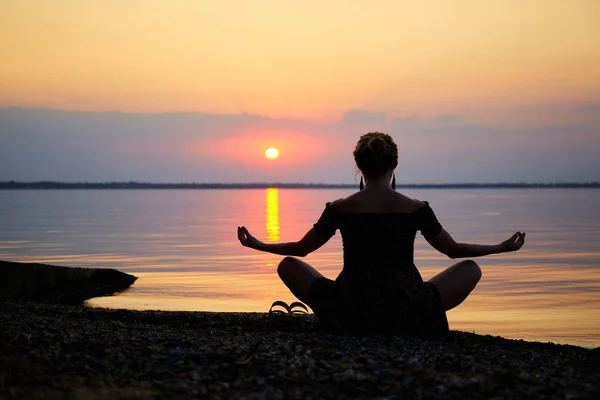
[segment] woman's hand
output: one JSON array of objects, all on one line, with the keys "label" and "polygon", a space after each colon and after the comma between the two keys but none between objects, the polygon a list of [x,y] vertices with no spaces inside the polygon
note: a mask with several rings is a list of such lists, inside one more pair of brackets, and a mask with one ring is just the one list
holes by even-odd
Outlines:
[{"label": "woman's hand", "polygon": [[251,235],[247,229],[243,226],[242,227],[238,227],[238,238],[243,246],[248,247],[254,249],[258,249],[260,245],[264,244]]},{"label": "woman's hand", "polygon": [[519,250],[523,246],[525,239],[525,233],[517,232],[511,237],[500,244],[500,246],[503,252],[510,252]]}]

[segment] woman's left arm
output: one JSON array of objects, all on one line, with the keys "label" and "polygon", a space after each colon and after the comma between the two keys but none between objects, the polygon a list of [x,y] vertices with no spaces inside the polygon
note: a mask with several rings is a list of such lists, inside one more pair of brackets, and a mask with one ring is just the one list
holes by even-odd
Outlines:
[{"label": "woman's left arm", "polygon": [[243,226],[238,228],[238,238],[243,246],[258,250],[280,255],[296,256],[303,257],[323,246],[329,239],[329,237],[324,237],[311,228],[301,240],[296,242],[276,243],[265,243],[252,236],[246,228]]}]

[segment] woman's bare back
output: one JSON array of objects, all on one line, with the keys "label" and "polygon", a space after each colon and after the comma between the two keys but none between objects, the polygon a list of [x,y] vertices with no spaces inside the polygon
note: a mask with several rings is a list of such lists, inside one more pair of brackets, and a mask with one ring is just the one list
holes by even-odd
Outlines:
[{"label": "woman's bare back", "polygon": [[388,186],[367,186],[366,188],[347,197],[334,201],[331,205],[336,212],[345,213],[410,213],[415,212],[426,204],[421,201],[412,199],[392,189]]}]

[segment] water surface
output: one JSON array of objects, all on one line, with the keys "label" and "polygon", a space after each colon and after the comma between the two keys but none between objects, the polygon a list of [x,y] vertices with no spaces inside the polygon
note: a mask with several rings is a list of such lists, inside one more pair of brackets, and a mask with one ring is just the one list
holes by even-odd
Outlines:
[{"label": "water surface", "polygon": [[[71,266],[116,268],[141,277],[130,290],[118,296],[89,300],[93,306],[145,309],[222,311],[266,311],[274,300],[294,301],[293,297],[277,277],[276,266],[282,257],[240,247],[236,235],[237,225],[244,225],[260,239],[267,241],[292,241],[300,239],[318,218],[326,202],[351,194],[349,189],[228,189],[222,190],[38,190],[0,191],[0,259],[25,262],[41,262]],[[520,252],[478,258],[484,277],[472,294],[462,305],[447,314],[452,329],[517,338],[583,345],[589,347],[600,346],[600,189],[417,189],[404,191],[408,196],[429,201],[443,226],[459,241],[492,244],[502,241],[518,230],[527,231],[527,242]],[[304,259],[333,280],[341,269],[342,257],[339,231],[326,245]],[[425,280],[454,263],[432,249],[419,234],[416,243],[415,261]]]}]

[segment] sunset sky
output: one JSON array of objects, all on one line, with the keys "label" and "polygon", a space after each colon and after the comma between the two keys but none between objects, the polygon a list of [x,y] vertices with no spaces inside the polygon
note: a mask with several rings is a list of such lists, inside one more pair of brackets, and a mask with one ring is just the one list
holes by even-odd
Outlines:
[{"label": "sunset sky", "polygon": [[[241,182],[264,181],[350,183],[357,181],[351,151],[360,134],[373,130],[389,132],[400,147],[398,181],[409,183],[524,181],[600,181],[600,2],[593,0],[541,0],[488,2],[460,0],[436,1],[285,1],[204,1],[156,0],[56,1],[3,0],[0,9],[0,180],[51,180],[82,181],[137,180],[157,182]],[[263,154],[268,147],[279,148],[280,158],[268,161]]]}]

